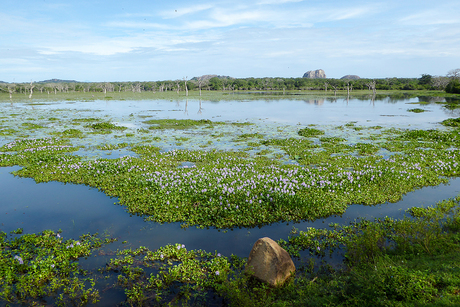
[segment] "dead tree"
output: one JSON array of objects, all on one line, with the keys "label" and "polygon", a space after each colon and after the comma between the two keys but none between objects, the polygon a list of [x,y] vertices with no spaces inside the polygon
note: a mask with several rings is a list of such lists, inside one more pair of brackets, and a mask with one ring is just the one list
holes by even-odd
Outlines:
[{"label": "dead tree", "polygon": [[373,91],[373,95],[376,95],[376,81],[374,80],[371,82],[366,84],[368,87],[368,89]]},{"label": "dead tree", "polygon": [[432,79],[432,83],[433,87],[434,87],[439,90],[445,90],[445,89],[448,84],[450,80],[448,77],[445,77],[437,76]]},{"label": "dead tree", "polygon": [[331,85],[334,90],[334,96],[336,96],[337,87],[333,85]]},{"label": "dead tree", "polygon": [[326,93],[327,91],[327,89],[329,84],[326,82],[324,83],[325,91]]},{"label": "dead tree", "polygon": [[199,92],[199,96],[201,96],[201,89],[203,81],[201,76],[200,78],[199,76],[198,80]]},{"label": "dead tree", "polygon": [[460,68],[455,69],[451,70],[447,73],[447,77],[451,78],[452,79],[460,79]]},{"label": "dead tree", "polygon": [[138,83],[134,85],[131,85],[132,92],[134,93],[136,92],[141,93],[141,85],[142,84]]},{"label": "dead tree", "polygon": [[179,80],[175,80],[175,81],[177,88],[177,94],[179,94],[180,86],[180,81]]},{"label": "dead tree", "polygon": [[33,85],[33,81],[31,81],[30,85],[30,89],[29,98],[30,100],[33,94],[33,88],[36,86]]},{"label": "dead tree", "polygon": [[15,90],[16,85],[15,84],[11,84],[9,85],[8,86],[8,90],[10,99],[12,99],[12,95]]},{"label": "dead tree", "polygon": [[186,96],[188,96],[187,79],[187,76],[184,78],[183,79],[185,83],[185,86]]}]

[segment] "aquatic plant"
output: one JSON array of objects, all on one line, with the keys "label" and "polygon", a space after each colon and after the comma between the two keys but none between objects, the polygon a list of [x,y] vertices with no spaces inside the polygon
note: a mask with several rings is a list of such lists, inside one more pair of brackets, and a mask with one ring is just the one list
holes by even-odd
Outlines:
[{"label": "aquatic plant", "polygon": [[58,306],[81,305],[98,302],[100,292],[94,288],[95,282],[93,278],[86,276],[87,272],[81,269],[78,264],[78,259],[89,256],[94,250],[111,241],[107,239],[103,240],[94,235],[83,235],[77,240],[68,239],[64,241],[59,232],[47,230],[37,234],[24,234],[19,236],[23,231],[19,229],[11,234],[9,239],[7,233],[0,232],[0,245],[1,249],[0,260],[0,300],[15,304],[41,305],[44,298],[52,298]]},{"label": "aquatic plant", "polygon": [[316,137],[324,134],[324,131],[315,128],[311,128],[305,127],[307,128],[300,129],[298,132],[299,135],[305,137]]}]

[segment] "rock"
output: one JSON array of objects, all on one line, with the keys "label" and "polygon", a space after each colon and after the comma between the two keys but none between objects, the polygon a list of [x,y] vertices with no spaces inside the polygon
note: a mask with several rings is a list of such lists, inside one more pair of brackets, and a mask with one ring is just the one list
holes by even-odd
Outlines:
[{"label": "rock", "polygon": [[303,78],[309,78],[313,79],[322,78],[326,78],[326,74],[325,74],[324,70],[320,69],[319,70],[311,71],[306,72],[303,76]]},{"label": "rock", "polygon": [[360,77],[356,75],[346,75],[341,78],[339,79],[343,79],[356,80],[360,79]]},{"label": "rock", "polygon": [[254,272],[254,276],[261,281],[267,283],[271,286],[277,286],[282,284],[290,277],[292,272],[295,272],[295,266],[289,254],[273,240],[267,237],[264,237],[255,242],[249,256],[248,263],[245,270],[250,270]]}]

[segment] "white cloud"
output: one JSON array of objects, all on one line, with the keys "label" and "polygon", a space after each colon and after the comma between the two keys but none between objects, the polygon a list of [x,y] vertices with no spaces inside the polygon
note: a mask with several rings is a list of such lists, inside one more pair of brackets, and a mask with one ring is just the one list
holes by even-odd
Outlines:
[{"label": "white cloud", "polygon": [[375,8],[371,5],[372,6],[363,7],[359,7],[343,8],[339,10],[336,9],[332,10],[327,10],[326,17],[327,20],[343,20],[355,18],[362,16],[368,15],[369,14],[375,10]]},{"label": "white cloud", "polygon": [[409,15],[399,20],[401,24],[408,25],[420,26],[435,25],[443,25],[458,24],[460,23],[460,19],[458,15],[459,10],[452,10],[452,8],[446,10],[440,9],[436,9],[428,10]]},{"label": "white cloud", "polygon": [[188,7],[179,7],[173,10],[164,11],[160,13],[160,17],[161,16],[166,19],[177,18],[182,16],[196,13],[208,10],[214,7],[214,5],[210,4],[205,4],[203,5],[199,5]]}]

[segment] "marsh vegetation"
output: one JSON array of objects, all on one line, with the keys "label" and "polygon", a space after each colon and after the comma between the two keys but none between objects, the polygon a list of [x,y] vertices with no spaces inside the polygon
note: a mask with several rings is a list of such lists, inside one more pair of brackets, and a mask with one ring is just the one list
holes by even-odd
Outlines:
[{"label": "marsh vegetation", "polygon": [[[141,217],[148,226],[176,223],[180,228],[217,229],[223,232],[269,227],[278,223],[291,223],[291,231],[274,238],[295,258],[298,271],[284,287],[270,289],[244,273],[245,255],[232,255],[232,247],[225,253],[215,250],[190,249],[188,243],[174,242],[161,246],[138,246],[117,242],[106,228],[103,235],[85,234],[87,229],[81,229],[82,237],[68,238],[58,229],[44,229],[31,234],[2,224],[0,271],[0,298],[14,304],[92,304],[105,297],[103,292],[122,293],[119,303],[129,305],[171,305],[292,306],[367,306],[456,305],[459,300],[458,260],[460,219],[457,195],[425,208],[414,206],[403,215],[311,228],[309,222],[345,214],[349,206],[395,206],[407,193],[448,183],[460,174],[460,133],[456,109],[444,107],[449,104],[444,98],[417,98],[409,96],[351,97],[308,96],[305,92],[300,98],[246,95],[237,97],[223,93],[193,99],[187,100],[171,95],[153,101],[149,92],[137,100],[111,95],[111,99],[70,96],[65,99],[8,100],[1,102],[0,135],[0,167],[21,166],[12,171],[15,176],[34,179],[36,183],[57,182],[94,187],[112,197],[132,215]],[[83,268],[84,258],[91,255],[101,260]]]}]

